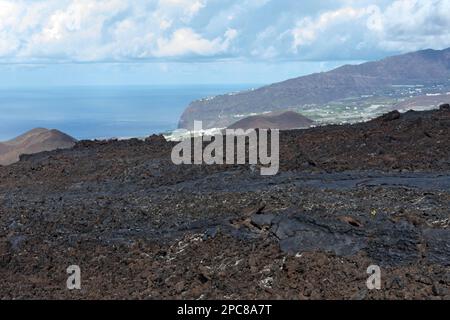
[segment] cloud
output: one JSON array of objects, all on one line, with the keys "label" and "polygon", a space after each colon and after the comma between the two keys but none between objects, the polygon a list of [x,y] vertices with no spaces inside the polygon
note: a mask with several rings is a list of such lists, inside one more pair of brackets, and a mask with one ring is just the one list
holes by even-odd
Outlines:
[{"label": "cloud", "polygon": [[404,52],[428,48],[445,48],[450,46],[450,14],[450,2],[437,0],[426,1],[412,0],[397,0],[383,7],[371,4],[361,7],[346,7],[324,12],[314,17],[306,17],[299,20],[291,31],[293,38],[293,48],[294,52],[313,59],[327,59],[333,55],[342,58],[370,58],[370,52],[377,52],[381,55],[389,53]]},{"label": "cloud", "polygon": [[379,46],[383,49],[389,50],[404,51],[414,50],[418,48],[433,47],[448,47],[450,43],[450,4],[449,0],[437,1],[399,0],[388,6],[384,11],[378,10],[373,13],[370,17],[368,26],[369,30],[373,31],[379,42]]},{"label": "cloud", "polygon": [[179,18],[185,22],[189,22],[201,9],[205,7],[206,3],[206,0],[160,0],[158,4],[158,11],[155,13],[164,15],[175,16],[180,15]]},{"label": "cloud", "polygon": [[319,33],[329,32],[331,28],[335,27],[337,25],[349,23],[365,15],[368,9],[355,9],[351,7],[347,7],[332,11],[328,11],[319,15],[316,19],[312,19],[309,17],[304,18],[298,22],[296,27],[291,31],[294,39],[293,43],[293,47],[296,52],[298,48],[306,44],[313,44],[317,38]]},{"label": "cloud", "polygon": [[134,59],[149,59],[161,57],[166,53],[168,57],[194,54],[203,55],[220,53],[220,48],[226,48],[231,38],[226,36],[220,44],[221,38],[204,39],[196,32],[186,26],[205,5],[206,0],[168,0],[133,2],[118,0],[106,0],[18,1],[0,0],[0,59],[12,61],[86,62],[95,61],[118,61]]},{"label": "cloud", "polygon": [[175,31],[169,39],[158,39],[158,50],[153,54],[157,57],[172,57],[188,55],[210,56],[219,54],[227,51],[231,41],[237,36],[237,31],[233,29],[230,29],[225,32],[224,37],[219,37],[212,40],[208,40],[203,38],[190,28],[183,28]]},{"label": "cloud", "polygon": [[353,59],[368,60],[378,56],[427,48],[442,48],[450,46],[450,0],[421,1],[417,0],[374,1],[364,0],[313,1],[279,0],[160,0],[138,1],[112,0],[0,0],[0,62],[5,63],[111,62],[138,61],[157,61],[162,62],[174,60],[193,61],[206,58],[210,60],[228,58],[266,61],[289,60],[312,60],[323,61],[343,59]]}]

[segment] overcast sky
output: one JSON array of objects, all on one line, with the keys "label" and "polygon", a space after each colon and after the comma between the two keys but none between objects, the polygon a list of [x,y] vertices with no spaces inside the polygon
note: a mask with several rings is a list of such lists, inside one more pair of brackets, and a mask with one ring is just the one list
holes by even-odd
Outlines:
[{"label": "overcast sky", "polygon": [[392,1],[340,0],[331,1],[327,0],[302,1],[298,0],[63,0],[0,0],[0,85],[141,84],[230,83],[268,83],[313,72],[324,71],[342,64],[378,59],[389,55],[428,48],[441,49],[450,46],[450,0],[396,0]]}]

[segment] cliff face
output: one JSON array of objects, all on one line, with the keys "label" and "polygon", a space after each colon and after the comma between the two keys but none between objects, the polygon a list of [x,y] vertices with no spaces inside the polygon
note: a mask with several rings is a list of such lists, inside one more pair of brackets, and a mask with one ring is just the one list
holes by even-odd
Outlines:
[{"label": "cliff face", "polygon": [[425,50],[387,58],[380,61],[366,63],[359,65],[347,65],[328,72],[309,75],[266,86],[252,91],[248,91],[235,94],[222,95],[212,98],[195,101],[190,104],[181,117],[178,128],[192,129],[194,120],[203,120],[203,128],[226,127],[236,121],[234,115],[239,114],[260,113],[299,107],[309,104],[322,104],[330,101],[369,94],[379,90],[386,90],[393,85],[416,84],[426,84],[446,82],[450,77],[450,48],[443,50]]},{"label": "cliff face", "polygon": [[11,140],[0,143],[0,165],[8,165],[18,161],[21,155],[26,154],[31,154],[59,149],[69,148],[75,145],[76,140],[68,135],[57,130],[50,130],[42,128],[36,128]]}]

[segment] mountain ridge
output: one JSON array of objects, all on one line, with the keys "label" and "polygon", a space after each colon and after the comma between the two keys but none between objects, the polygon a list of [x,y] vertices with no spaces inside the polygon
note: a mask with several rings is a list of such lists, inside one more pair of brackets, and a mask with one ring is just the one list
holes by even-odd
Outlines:
[{"label": "mountain ridge", "polygon": [[20,160],[20,156],[26,154],[31,154],[58,149],[70,148],[70,147],[74,146],[77,140],[70,136],[60,131],[55,129],[35,128],[8,141],[0,142],[0,165],[9,165]]},{"label": "mountain ridge", "polygon": [[233,116],[237,114],[263,113],[283,109],[297,108],[309,104],[321,104],[349,97],[371,94],[380,90],[385,90],[392,86],[410,84],[415,85],[440,83],[448,81],[450,77],[450,48],[440,50],[429,49],[388,57],[381,60],[368,62],[356,65],[345,65],[327,72],[316,73],[291,79],[261,87],[257,89],[238,93],[221,95],[211,98],[194,101],[186,108],[179,121],[179,128],[192,129],[194,120],[202,120],[205,128],[226,127],[232,123]]}]

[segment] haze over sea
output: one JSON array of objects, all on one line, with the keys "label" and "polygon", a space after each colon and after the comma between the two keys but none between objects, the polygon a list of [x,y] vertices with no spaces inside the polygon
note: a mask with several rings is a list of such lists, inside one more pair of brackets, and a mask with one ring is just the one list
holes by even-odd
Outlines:
[{"label": "haze over sea", "polygon": [[42,127],[60,130],[78,139],[97,139],[143,137],[156,133],[163,133],[176,129],[180,115],[191,101],[210,96],[249,89],[258,86],[249,84],[233,85],[223,85],[218,85],[122,86],[50,87],[16,88],[0,88],[0,141],[11,139],[33,128]]}]

